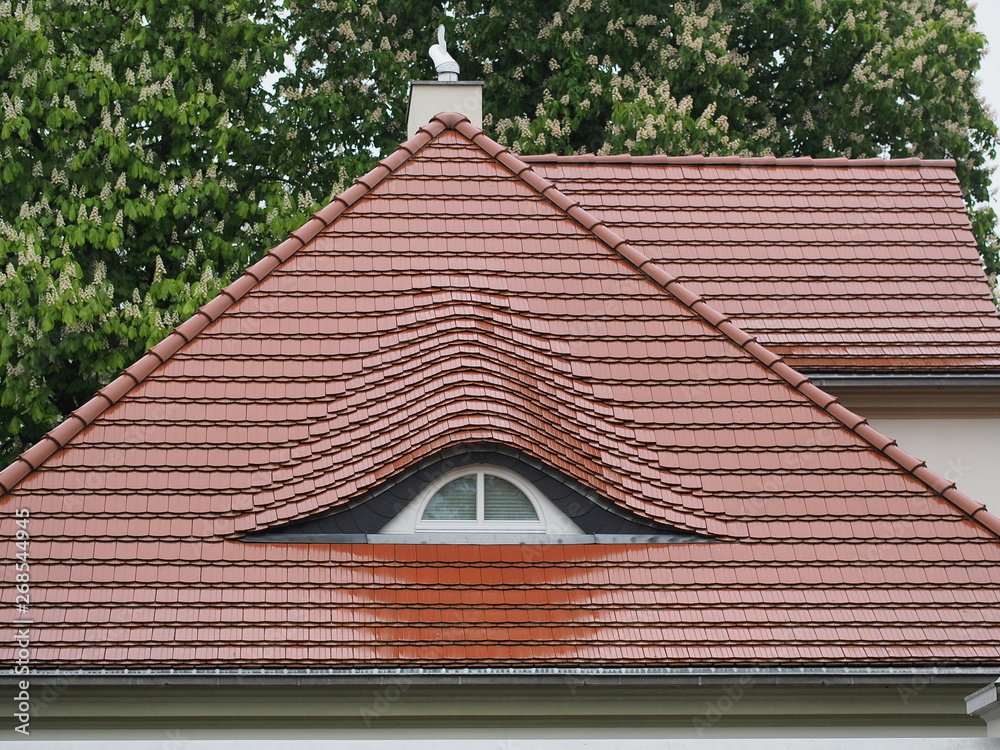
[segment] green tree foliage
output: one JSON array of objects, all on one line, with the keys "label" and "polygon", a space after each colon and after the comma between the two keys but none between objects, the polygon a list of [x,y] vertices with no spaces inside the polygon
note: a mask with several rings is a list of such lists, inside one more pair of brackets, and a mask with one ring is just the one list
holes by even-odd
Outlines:
[{"label": "green tree foliage", "polygon": [[[21,435],[0,443],[8,455],[86,397],[293,225],[313,206],[404,140],[408,82],[435,76],[426,52],[442,22],[466,80],[484,79],[485,128],[499,141],[521,153],[748,154],[954,158],[988,272],[1000,271],[995,215],[987,208],[988,158],[997,146],[997,130],[977,97],[972,75],[979,67],[986,39],[976,32],[967,0],[681,0],[669,3],[626,3],[609,0],[461,0],[428,4],[397,0],[286,0],[282,6],[262,0],[118,0],[0,0],[0,310],[7,328],[0,330],[0,430]],[[271,94],[262,83],[289,62]]]},{"label": "green tree foliage", "polygon": [[223,277],[246,265],[253,254],[302,218],[299,206],[311,207],[311,196],[291,194],[274,158],[273,115],[261,82],[266,73],[281,67],[289,44],[268,2],[253,0],[193,0],[105,2],[34,0],[0,2],[0,374],[0,453],[10,457],[83,401],[216,291]]},{"label": "green tree foliage", "polygon": [[988,207],[989,159],[997,144],[997,130],[976,94],[973,73],[979,69],[986,40],[976,30],[967,0],[681,0],[670,3],[625,3],[608,0],[509,0],[503,3],[462,0],[431,9],[396,0],[292,1],[293,31],[303,44],[297,70],[282,81],[282,91],[296,103],[287,122],[300,142],[346,158],[311,167],[309,186],[316,191],[342,177],[335,168],[347,165],[350,175],[372,164],[371,153],[386,152],[404,138],[407,81],[434,77],[426,52],[439,22],[447,25],[465,80],[484,80],[485,128],[499,141],[521,153],[621,152],[681,154],[955,158],[986,267],[992,275],[1000,271],[995,217]]}]

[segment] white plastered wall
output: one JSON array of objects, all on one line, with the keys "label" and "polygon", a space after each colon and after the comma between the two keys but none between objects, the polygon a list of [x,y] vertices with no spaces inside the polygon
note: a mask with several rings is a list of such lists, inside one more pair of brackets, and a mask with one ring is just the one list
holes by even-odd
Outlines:
[{"label": "white plastered wall", "polygon": [[956,483],[959,490],[985,505],[995,515],[1000,516],[1000,392],[995,390],[964,388],[950,391],[945,389],[858,389],[826,387],[830,393],[837,396],[843,405],[867,419],[873,427],[895,440],[900,447],[925,462],[930,469]]}]

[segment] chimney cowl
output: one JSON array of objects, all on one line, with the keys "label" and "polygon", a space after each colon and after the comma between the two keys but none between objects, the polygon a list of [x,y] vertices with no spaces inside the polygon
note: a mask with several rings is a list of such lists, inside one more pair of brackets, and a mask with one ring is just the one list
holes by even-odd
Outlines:
[{"label": "chimney cowl", "polygon": [[460,68],[456,60],[448,53],[445,38],[445,28],[443,24],[438,26],[438,43],[429,48],[428,53],[435,65],[439,81],[459,81],[458,76]]}]

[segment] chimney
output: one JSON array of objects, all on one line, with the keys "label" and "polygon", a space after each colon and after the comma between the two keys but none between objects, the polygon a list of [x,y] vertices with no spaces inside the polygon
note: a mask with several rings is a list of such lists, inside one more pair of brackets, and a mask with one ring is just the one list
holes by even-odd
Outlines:
[{"label": "chimney", "polygon": [[482,81],[458,81],[459,65],[447,51],[444,34],[445,30],[442,24],[438,29],[438,44],[433,45],[428,51],[438,74],[438,81],[415,81],[410,83],[410,94],[407,119],[407,133],[409,138],[415,135],[418,129],[429,122],[435,115],[446,112],[455,112],[466,116],[475,127],[482,127]]}]

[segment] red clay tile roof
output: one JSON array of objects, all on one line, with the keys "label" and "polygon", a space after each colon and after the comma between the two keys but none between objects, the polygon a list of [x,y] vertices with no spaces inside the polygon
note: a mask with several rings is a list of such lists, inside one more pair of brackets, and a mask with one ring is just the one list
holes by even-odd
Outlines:
[{"label": "red clay tile roof", "polygon": [[[1000,665],[1000,522],[799,375],[543,178],[463,120],[442,115],[328,207],[1,474],[4,539],[13,540],[14,508],[30,509],[35,668],[541,666]],[[502,444],[549,465],[634,513],[716,537],[715,543],[659,545],[383,545],[247,543],[239,537],[340,506],[448,447],[471,442]]]},{"label": "red clay tile roof", "polygon": [[1000,372],[1000,318],[991,300],[952,161],[669,157],[524,157],[534,170],[597,215],[635,247],[661,263],[683,282],[801,372]]}]

